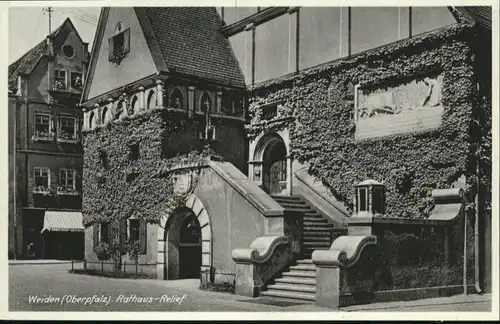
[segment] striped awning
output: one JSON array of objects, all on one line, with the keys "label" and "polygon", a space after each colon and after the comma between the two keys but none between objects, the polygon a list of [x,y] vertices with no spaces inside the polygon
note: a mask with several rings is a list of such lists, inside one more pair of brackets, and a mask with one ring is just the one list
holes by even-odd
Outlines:
[{"label": "striped awning", "polygon": [[56,211],[46,211],[44,219],[44,225],[41,233],[48,231],[78,232],[83,232],[84,228],[82,224],[82,212]]}]

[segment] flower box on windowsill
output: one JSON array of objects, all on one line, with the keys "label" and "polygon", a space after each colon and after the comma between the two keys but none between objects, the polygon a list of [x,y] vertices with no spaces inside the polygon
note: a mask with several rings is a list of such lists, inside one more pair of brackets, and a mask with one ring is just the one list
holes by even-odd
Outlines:
[{"label": "flower box on windowsill", "polygon": [[66,188],[59,187],[57,190],[57,194],[60,196],[78,196],[79,194],[79,192],[74,189],[64,189]]},{"label": "flower box on windowsill", "polygon": [[52,133],[38,132],[32,136],[32,141],[35,142],[39,142],[46,141],[51,142],[49,141],[54,141],[55,137],[56,136]]},{"label": "flower box on windowsill", "polygon": [[52,194],[51,193],[50,189],[45,187],[39,186],[33,188],[33,194],[38,195],[48,196]]},{"label": "flower box on windowsill", "polygon": [[74,138],[64,138],[58,137],[57,140],[57,142],[62,143],[67,143],[74,144],[78,143],[78,139]]}]

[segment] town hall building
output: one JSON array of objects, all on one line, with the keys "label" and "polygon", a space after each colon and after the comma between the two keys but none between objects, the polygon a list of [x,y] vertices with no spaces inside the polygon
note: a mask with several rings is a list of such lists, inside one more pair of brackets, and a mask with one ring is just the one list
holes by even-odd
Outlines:
[{"label": "town hall building", "polygon": [[[479,7],[234,7],[114,7],[101,10],[81,102],[83,109],[83,219],[87,268],[118,272],[134,263],[141,273],[157,279],[199,278],[204,285],[231,285],[238,294],[325,303],[349,303],[368,291],[373,301],[396,297],[394,291],[426,288],[431,295],[439,286],[452,294],[461,289],[491,290],[491,164],[491,131],[491,8]],[[327,286],[323,278],[332,268],[339,268],[342,274],[335,289]],[[412,259],[396,255],[406,246],[419,246]],[[437,249],[433,255],[418,255],[430,249]],[[379,261],[366,267],[367,259]]]}]

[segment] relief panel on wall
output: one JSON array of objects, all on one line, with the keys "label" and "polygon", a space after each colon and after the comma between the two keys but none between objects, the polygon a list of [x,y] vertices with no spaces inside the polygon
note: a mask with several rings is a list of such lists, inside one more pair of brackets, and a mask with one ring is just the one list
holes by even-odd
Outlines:
[{"label": "relief panel on wall", "polygon": [[434,129],[441,125],[443,108],[441,101],[443,79],[442,75],[433,75],[403,83],[397,86],[387,87],[383,85],[358,85],[355,90],[355,115],[356,129],[355,136],[357,140],[376,137],[386,136],[394,134],[426,131]]}]

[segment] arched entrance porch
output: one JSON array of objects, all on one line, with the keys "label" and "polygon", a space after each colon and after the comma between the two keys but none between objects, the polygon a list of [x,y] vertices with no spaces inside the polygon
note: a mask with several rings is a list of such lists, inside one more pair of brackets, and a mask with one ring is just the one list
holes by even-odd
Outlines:
[{"label": "arched entrance porch", "polygon": [[287,144],[281,135],[277,133],[268,133],[256,139],[256,144],[251,146],[255,147],[253,154],[253,161],[249,161],[250,167],[250,174],[253,180],[267,193],[273,195],[289,195],[291,192],[291,160]]},{"label": "arched entrance porch", "polygon": [[158,228],[157,274],[158,279],[172,280],[188,278],[200,278],[200,272],[209,270],[212,266],[212,240],[211,225],[209,219],[208,214],[202,201],[194,195],[190,194],[187,199],[184,207],[177,209],[168,217],[163,217]]}]

